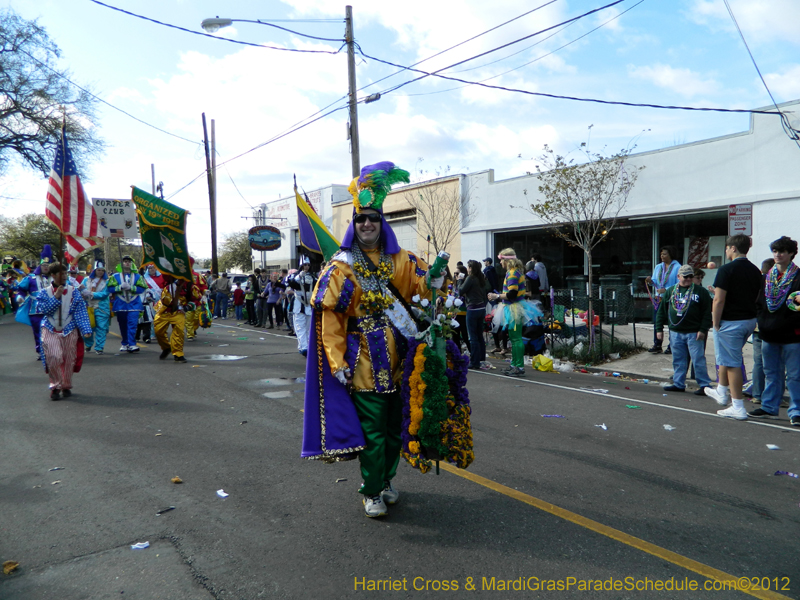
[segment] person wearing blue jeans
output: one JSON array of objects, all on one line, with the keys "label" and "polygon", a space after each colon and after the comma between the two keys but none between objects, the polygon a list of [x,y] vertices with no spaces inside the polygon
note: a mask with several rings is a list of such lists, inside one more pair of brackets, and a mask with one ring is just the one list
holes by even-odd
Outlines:
[{"label": "person wearing blue jeans", "polygon": [[749,412],[749,416],[762,418],[777,417],[784,388],[782,361],[785,365],[785,376],[790,398],[788,413],[791,425],[800,427],[800,269],[792,262],[798,251],[798,243],[784,235],[770,245],[776,265],[767,273],[764,286],[758,300],[758,324],[762,345],[762,355],[765,378],[765,387],[762,394],[761,407]]},{"label": "person wearing blue jeans", "polygon": [[459,288],[460,297],[466,305],[466,322],[470,347],[470,360],[469,369],[480,369],[481,363],[486,360],[486,348],[484,334],[484,327],[486,311],[487,294],[489,290],[489,284],[484,275],[478,262],[471,259],[468,263],[468,275]]},{"label": "person wearing blue jeans", "polygon": [[215,294],[216,301],[215,306],[215,313],[214,318],[227,319],[228,303],[228,296],[231,290],[231,282],[226,273],[222,273],[221,277],[214,281],[212,288]]},{"label": "person wearing blue jeans", "polygon": [[[752,383],[749,395],[760,404],[762,394],[765,386],[765,377],[763,368],[762,353],[762,342],[757,328],[752,337],[754,363],[752,373]],[[762,275],[766,276],[775,264],[775,260],[771,258],[762,261],[761,268]],[[785,369],[783,364],[781,364],[781,374]]]},{"label": "person wearing blue jeans", "polygon": [[137,271],[131,256],[122,256],[121,264],[117,266],[117,272],[110,276],[107,283],[107,288],[111,297],[112,309],[117,318],[122,340],[120,351],[131,353],[140,351],[135,341],[135,334],[138,326],[139,314],[143,310],[142,296],[148,287],[146,281]]},{"label": "person wearing blue jeans", "polygon": [[659,342],[663,340],[663,325],[669,326],[672,354],[673,372],[673,383],[665,387],[665,391],[684,392],[686,387],[686,375],[690,357],[695,369],[696,380],[700,387],[694,394],[704,395],[711,382],[709,377],[705,355],[705,340],[711,324],[711,298],[707,290],[693,282],[694,270],[690,265],[683,265],[678,270],[678,283],[666,289],[656,315],[656,335]]},{"label": "person wearing blue jeans", "polygon": [[751,245],[750,237],[743,235],[735,235],[727,237],[725,252],[728,262],[719,268],[714,284],[714,298],[712,306],[712,323],[714,330],[715,356],[719,372],[719,382],[716,388],[707,387],[704,392],[722,406],[727,406],[730,397],[731,406],[717,411],[717,415],[738,420],[745,420],[749,417],[744,405],[743,382],[744,377],[742,351],[744,345],[756,327],[756,303],[763,286],[763,277],[759,269],[746,258]]},{"label": "person wearing blue jeans", "polygon": [[[652,276],[646,277],[646,283],[653,286],[653,294],[651,299],[654,309],[654,325],[661,305],[663,302],[663,296],[668,288],[678,284],[678,271],[682,265],[674,258],[678,255],[675,246],[661,246],[660,253],[661,262],[655,267]],[[654,326],[654,345],[647,351],[653,353],[662,353],[663,335],[660,339],[657,335],[659,329]],[[671,347],[668,342],[667,354],[671,353]]]}]

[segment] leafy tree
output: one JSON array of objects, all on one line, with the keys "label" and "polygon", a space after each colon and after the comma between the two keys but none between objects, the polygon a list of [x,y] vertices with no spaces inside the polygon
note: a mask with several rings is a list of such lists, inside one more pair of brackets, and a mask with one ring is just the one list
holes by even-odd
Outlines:
[{"label": "leafy tree", "polygon": [[447,251],[462,229],[474,219],[477,209],[470,201],[470,193],[463,188],[465,180],[462,176],[457,184],[448,181],[450,166],[435,172],[436,178],[425,181],[421,181],[431,174],[418,168],[416,174],[420,182],[412,189],[404,193],[403,198],[416,210],[416,220],[414,228],[421,237],[428,238],[434,249],[435,255],[442,251]]},{"label": "leafy tree", "polygon": [[69,72],[57,69],[56,64],[61,55],[59,48],[49,38],[45,30],[34,21],[26,21],[10,9],[0,10],[0,176],[4,173],[11,162],[15,160],[34,170],[49,174],[64,119],[71,148],[77,163],[85,163],[100,154],[105,145],[98,137],[95,122],[96,99],[87,91],[79,89],[68,82]]},{"label": "leafy tree", "polygon": [[57,260],[61,257],[58,251],[60,244],[60,232],[43,214],[28,214],[14,219],[0,218],[0,251],[3,256],[12,255],[27,262],[38,262],[44,244],[50,244],[53,250],[54,259]]},{"label": "leafy tree", "polygon": [[225,236],[225,239],[222,245],[222,251],[219,257],[219,267],[221,272],[226,271],[242,271],[249,272],[252,268],[252,250],[249,242],[247,230]]},{"label": "leafy tree", "polygon": [[[640,170],[644,168],[632,166],[626,162],[632,149],[624,149],[610,156],[588,150],[586,143],[581,143],[581,151],[587,162],[576,164],[575,159],[568,160],[545,145],[544,152],[536,166],[540,197],[529,199],[527,189],[523,192],[530,203],[526,208],[550,227],[551,231],[570,245],[581,248],[586,253],[588,268],[589,323],[593,323],[592,286],[592,252],[597,245],[606,239],[617,223],[618,217],[626,205],[628,196],[636,181]],[[590,334],[590,346],[593,340]]]}]

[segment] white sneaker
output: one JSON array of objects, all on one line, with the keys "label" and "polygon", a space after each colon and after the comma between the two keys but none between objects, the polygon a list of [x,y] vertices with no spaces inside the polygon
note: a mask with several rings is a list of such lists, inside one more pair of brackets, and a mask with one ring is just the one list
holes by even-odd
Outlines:
[{"label": "white sneaker", "polygon": [[705,394],[709,397],[713,398],[720,406],[725,406],[729,403],[730,399],[729,393],[726,393],[724,397],[720,395],[715,387],[709,386],[704,389]]},{"label": "white sneaker", "polygon": [[381,496],[382,495],[374,495],[376,496],[364,497],[363,502],[366,516],[372,518],[386,516],[388,513],[388,509]]},{"label": "white sneaker", "polygon": [[128,346],[126,345],[122,345],[120,348],[119,353],[126,352],[128,351]]},{"label": "white sneaker", "polygon": [[381,492],[380,495],[384,502],[389,505],[395,505],[399,500],[400,494],[392,485],[391,481],[387,481],[384,488]]},{"label": "white sneaker", "polygon": [[716,411],[718,415],[731,418],[738,420],[746,420],[748,416],[746,409],[742,407],[738,409],[733,406],[728,407],[728,408]]},{"label": "white sneaker", "polygon": [[127,351],[131,353],[140,351],[140,349],[138,346],[134,345],[130,346],[128,346]]}]

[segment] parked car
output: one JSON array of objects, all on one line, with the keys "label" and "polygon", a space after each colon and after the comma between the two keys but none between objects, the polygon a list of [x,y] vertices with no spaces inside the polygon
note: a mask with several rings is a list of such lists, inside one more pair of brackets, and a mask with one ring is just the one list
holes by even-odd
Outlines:
[{"label": "parked car", "polygon": [[242,274],[235,274],[229,273],[228,276],[231,281],[231,290],[236,289],[243,286],[247,283],[248,275]]}]

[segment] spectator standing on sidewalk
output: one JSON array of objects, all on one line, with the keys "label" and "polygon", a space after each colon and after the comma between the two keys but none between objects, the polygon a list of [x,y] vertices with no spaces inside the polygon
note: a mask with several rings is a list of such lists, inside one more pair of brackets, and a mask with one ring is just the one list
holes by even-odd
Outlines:
[{"label": "spectator standing on sidewalk", "polygon": [[490,256],[483,260],[484,266],[483,273],[490,286],[490,290],[495,293],[499,291],[500,287],[498,275],[496,269],[493,265],[493,260]]},{"label": "spectator standing on sidewalk", "polygon": [[258,286],[255,273],[248,276],[248,280],[246,284],[245,295],[245,304],[248,317],[247,325],[257,325],[257,318],[255,312],[255,301],[256,295],[255,290]]},{"label": "spectator standing on sidewalk", "polygon": [[[278,305],[280,301],[282,292],[285,288],[281,282],[279,282],[277,273],[272,273],[265,289],[266,301],[265,322],[268,317],[269,323],[268,329],[273,329],[276,323],[278,328],[280,328],[281,322],[281,310]],[[273,321],[273,311],[275,314],[275,321]]]},{"label": "spectator standing on sidewalk", "polygon": [[712,321],[715,337],[715,354],[719,372],[719,383],[716,389],[709,387],[705,389],[706,395],[713,398],[722,406],[727,405],[729,395],[733,404],[729,407],[718,411],[719,415],[745,421],[748,415],[743,400],[742,348],[756,327],[756,303],[762,292],[763,280],[760,270],[746,258],[751,242],[748,236],[736,235],[727,237],[725,251],[728,263],[719,268],[714,284],[715,291],[712,309]]},{"label": "spectator standing on sidewalk", "polygon": [[256,300],[255,305],[256,316],[255,321],[256,326],[261,328],[265,326],[266,318],[266,304],[267,300],[266,287],[269,281],[269,277],[265,269],[255,273],[257,285],[255,289],[255,296]]},{"label": "spectator standing on sidewalk", "polygon": [[705,353],[705,340],[712,323],[711,314],[712,301],[710,295],[702,286],[694,283],[694,269],[689,265],[682,265],[678,271],[679,283],[667,289],[656,315],[656,334],[659,341],[663,339],[663,328],[665,324],[669,327],[672,346],[673,384],[664,387],[665,391],[681,392],[685,391],[686,375],[690,356],[696,373],[696,380],[701,387],[694,394],[702,396],[711,382],[708,374]]},{"label": "spectator standing on sidewalk", "polygon": [[[662,300],[662,297],[667,288],[674,286],[678,283],[678,271],[681,265],[675,258],[677,252],[673,246],[664,246],[660,248],[660,257],[661,261],[654,269],[652,276],[646,278],[647,285],[653,285],[654,289],[651,299],[654,309],[654,322]],[[654,327],[654,345],[648,351],[654,353],[662,353],[662,340],[658,340],[656,336],[656,330]],[[671,351],[669,344],[668,345],[666,354]]]},{"label": "spectator standing on sidewalk", "polygon": [[235,317],[237,321],[243,321],[243,313],[245,301],[245,293],[241,286],[237,286],[237,288],[233,292],[233,301],[235,313]]},{"label": "spectator standing on sidewalk", "polygon": [[460,286],[460,294],[466,307],[466,327],[468,332],[470,349],[470,360],[469,369],[480,369],[482,363],[486,361],[486,347],[484,333],[484,326],[486,315],[488,284],[481,270],[480,264],[474,260],[469,260],[468,265],[469,274]]},{"label": "spectator standing on sidewalk", "polygon": [[[754,402],[761,404],[761,399],[765,384],[765,379],[762,356],[762,343],[759,332],[758,325],[752,336],[754,365],[753,366],[750,392],[745,391],[744,394],[752,398]],[[761,268],[761,272],[765,277],[775,265],[775,260],[771,258],[762,261]],[[780,369],[782,390],[784,383],[785,367],[781,361]]]},{"label": "spectator standing on sidewalk", "polygon": [[780,363],[785,363],[785,374],[790,396],[789,416],[791,425],[800,427],[800,270],[793,261],[798,251],[798,242],[784,235],[770,245],[776,265],[768,272],[763,292],[759,295],[758,310],[758,323],[761,340],[765,385],[762,396],[761,407],[749,412],[750,417],[777,417],[784,388],[784,373]]},{"label": "spectator standing on sidewalk", "polygon": [[213,285],[213,289],[216,299],[215,318],[219,318],[225,320],[227,316],[229,298],[229,294],[231,291],[231,282],[226,272],[223,272],[220,278],[214,281]]}]

